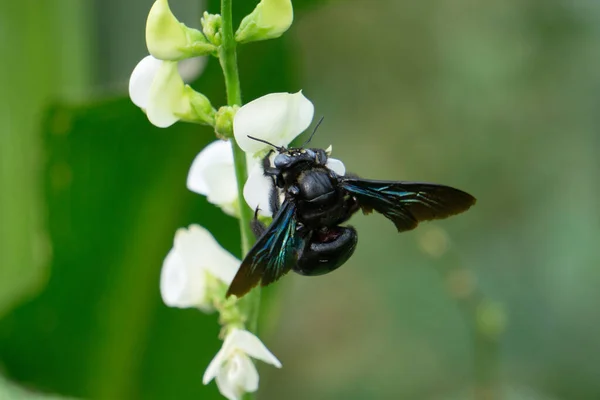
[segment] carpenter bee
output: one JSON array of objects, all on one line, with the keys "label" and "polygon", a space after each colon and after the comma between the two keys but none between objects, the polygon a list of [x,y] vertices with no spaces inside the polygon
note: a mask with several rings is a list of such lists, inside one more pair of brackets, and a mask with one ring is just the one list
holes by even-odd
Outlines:
[{"label": "carpenter bee", "polygon": [[359,210],[368,213],[376,211],[392,221],[399,232],[412,230],[422,221],[441,219],[466,211],[477,202],[475,198],[466,192],[444,185],[414,182],[369,180],[350,175],[339,176],[327,166],[328,155],[326,150],[315,148],[288,148],[276,146],[264,140],[248,136],[250,138],[273,146],[277,153],[272,162],[269,154],[263,160],[264,174],[272,179],[270,206],[274,216],[271,225],[266,227],[257,220],[257,211],[251,226],[258,239],[244,259],[226,294],[242,297],[260,282],[262,286],[269,285],[291,270],[306,276],[315,276],[328,273],[340,267],[350,258],[356,247],[358,237],[355,229],[350,226],[340,226]]}]

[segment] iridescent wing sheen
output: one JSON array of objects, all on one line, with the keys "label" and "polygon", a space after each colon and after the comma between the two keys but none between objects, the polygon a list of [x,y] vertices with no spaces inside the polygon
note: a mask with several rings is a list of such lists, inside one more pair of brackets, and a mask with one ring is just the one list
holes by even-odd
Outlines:
[{"label": "iridescent wing sheen", "polygon": [[260,282],[263,287],[277,280],[291,269],[296,263],[300,253],[304,247],[305,241],[297,232],[297,222],[295,216],[296,206],[286,199],[283,203],[271,224],[245,257],[225,296],[235,295],[239,297],[243,296]]},{"label": "iridescent wing sheen", "polygon": [[422,221],[441,219],[466,211],[476,202],[476,198],[465,192],[448,186],[426,183],[368,180],[356,178],[343,177],[340,183],[343,189],[356,198],[364,212],[369,212],[373,209],[382,214],[393,222],[399,232],[413,229]]}]

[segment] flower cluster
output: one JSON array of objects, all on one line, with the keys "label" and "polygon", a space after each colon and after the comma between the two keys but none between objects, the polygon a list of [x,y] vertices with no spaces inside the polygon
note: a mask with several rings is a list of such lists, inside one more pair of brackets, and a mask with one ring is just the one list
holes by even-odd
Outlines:
[{"label": "flower cluster", "polygon": [[163,301],[167,306],[185,308],[196,308],[205,312],[211,312],[218,308],[227,329],[224,344],[212,361],[204,374],[203,383],[207,384],[215,377],[221,393],[230,400],[240,399],[244,393],[256,391],[258,387],[259,377],[255,367],[249,357],[264,361],[279,368],[282,364],[264,345],[255,335],[238,327],[243,327],[243,317],[236,308],[235,302],[224,301],[224,293],[235,274],[239,265],[239,260],[222,248],[210,233],[203,226],[191,225],[188,229],[182,228],[176,232],[173,247],[164,260],[160,280],[160,290]]},{"label": "flower cluster", "polygon": [[[221,57],[223,43],[227,38],[242,43],[278,37],[289,28],[293,19],[291,0],[262,0],[250,15],[243,19],[235,35],[223,35],[224,16],[205,13],[201,21],[202,31],[185,26],[172,14],[167,0],[156,0],[149,13],[146,28],[146,42],[150,55],[141,60],[132,73],[129,88],[131,100],[145,112],[150,122],[159,127],[167,127],[180,120],[214,126],[218,138],[236,140],[216,140],[201,150],[192,163],[187,180],[188,189],[206,197],[209,202],[221,208],[226,214],[241,218],[241,206],[260,211],[264,217],[271,217],[269,195],[273,182],[263,174],[261,161],[272,149],[269,145],[248,138],[252,136],[278,146],[287,146],[312,123],[314,111],[313,104],[301,93],[275,93],[267,95],[241,106],[225,106],[216,111],[207,97],[184,83],[186,64],[195,61],[201,67],[206,56]],[[206,384],[215,379],[221,393],[230,400],[239,399],[247,392],[257,391],[259,376],[250,357],[281,368],[281,363],[255,335],[246,330],[247,321],[246,310],[235,297],[225,299],[225,294],[237,271],[240,261],[220,246],[208,230],[197,224],[176,231],[173,246],[164,260],[160,280],[160,290],[163,301],[168,307],[195,308],[205,312],[219,312],[224,343],[206,370],[202,381]],[[235,170],[233,148],[236,144],[246,154],[248,179]],[[340,175],[344,175],[344,165],[339,161],[329,157],[328,166]],[[237,179],[247,179],[242,190],[246,204],[240,204]]]},{"label": "flower cluster", "polygon": [[[204,311],[218,310],[221,314],[221,320],[227,332],[223,346],[207,369],[203,380],[205,384],[215,378],[222,394],[229,399],[239,399],[243,393],[255,391],[258,386],[258,374],[249,356],[280,367],[281,363],[271,354],[256,336],[241,328],[245,323],[244,316],[237,310],[235,301],[224,300],[224,295],[240,264],[238,260],[220,246],[207,230],[197,225],[193,225],[186,229],[180,229],[175,236],[174,246],[164,261],[160,285],[163,301],[170,307],[195,307]],[[248,135],[261,138],[279,146],[286,146],[308,127],[313,118],[314,109],[312,104],[303,94],[276,93],[264,96],[241,107],[234,118],[233,129],[236,140],[246,152],[250,173],[244,187],[244,196],[247,204],[253,209],[259,209],[266,217],[271,215],[268,195],[272,182],[262,172],[259,161],[268,151],[268,145],[243,139]],[[216,140],[201,150],[192,163],[186,184],[190,190],[205,196],[208,201],[219,207],[226,213],[233,216],[239,215],[237,186],[231,142]],[[331,167],[343,174],[343,163],[330,158]]]},{"label": "flower cluster", "polygon": [[[129,91],[132,102],[146,112],[150,122],[159,127],[168,127],[180,120],[190,122],[208,124],[214,126],[216,111],[206,97],[185,84],[180,72],[181,67],[180,62],[203,56],[217,56],[222,40],[220,15],[213,15],[205,12],[202,21],[202,31],[189,27],[177,20],[171,11],[167,0],[156,0],[149,13],[146,25],[146,43],[150,55],[141,60],[135,68],[130,79]],[[269,39],[281,36],[290,26],[293,20],[292,0],[262,0],[251,14],[244,18],[234,37],[240,43]]]}]

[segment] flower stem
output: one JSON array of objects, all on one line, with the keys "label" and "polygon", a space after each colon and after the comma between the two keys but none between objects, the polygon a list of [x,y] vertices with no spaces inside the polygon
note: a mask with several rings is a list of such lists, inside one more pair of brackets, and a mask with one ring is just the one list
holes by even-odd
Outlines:
[{"label": "flower stem", "polygon": [[[219,58],[223,70],[225,81],[228,105],[232,106],[236,105],[241,106],[241,91],[237,65],[236,44],[233,34],[232,19],[232,0],[222,0],[221,5],[222,27],[221,25],[222,43],[219,50]],[[232,138],[232,143],[238,191],[238,199],[240,211],[240,230],[242,241],[242,253],[247,254],[253,241],[252,233],[250,229],[250,221],[252,217],[252,211],[246,204],[243,198],[243,187],[248,175],[245,154],[235,142],[235,138]]]},{"label": "flower stem", "polygon": [[[222,41],[219,50],[219,58],[224,75],[225,81],[228,105],[232,106],[236,105],[241,106],[241,90],[237,64],[236,43],[233,32],[232,13],[232,0],[221,0],[221,29]],[[253,212],[246,203],[243,196],[243,190],[248,174],[245,153],[231,137],[238,192],[238,202],[240,213],[240,229],[242,244],[242,254],[246,255],[255,240],[250,227],[250,223],[253,217]],[[247,329],[256,332],[260,301],[260,288],[256,288],[249,293],[244,300],[243,308],[247,311]]]}]

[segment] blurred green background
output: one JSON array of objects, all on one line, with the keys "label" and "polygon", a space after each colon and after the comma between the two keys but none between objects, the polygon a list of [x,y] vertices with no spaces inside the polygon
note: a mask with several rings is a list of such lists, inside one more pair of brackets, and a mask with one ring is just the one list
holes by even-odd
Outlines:
[{"label": "blurred green background", "polygon": [[[459,187],[477,196],[478,203],[469,213],[400,235],[384,217],[357,215],[353,220],[361,241],[352,260],[334,274],[312,279],[291,274],[266,292],[269,300],[261,321],[261,338],[285,366],[280,370],[261,366],[260,399],[600,399],[600,208],[600,2],[580,0],[404,1],[294,0],[295,23],[282,39],[242,46],[239,58],[244,101],[272,92],[302,90],[325,120],[313,142],[318,148],[333,144],[334,156],[344,160],[347,169],[369,178],[432,181]],[[0,400],[51,396],[103,399],[220,399],[215,385],[203,386],[200,377],[219,347],[217,318],[191,310],[169,309],[161,303],[158,286],[160,268],[177,228],[198,222],[210,229],[224,246],[239,255],[237,222],[185,188],[186,173],[197,151],[214,138],[210,129],[183,123],[160,131],[127,99],[127,77],[145,53],[144,26],[151,0],[31,0],[0,3],[0,26],[3,61],[0,65],[0,371]],[[217,105],[224,104],[224,87],[218,62],[212,60],[194,85]],[[218,13],[218,1],[170,0],[175,15],[195,28],[204,9]],[[236,25],[257,2],[234,1]]]}]

